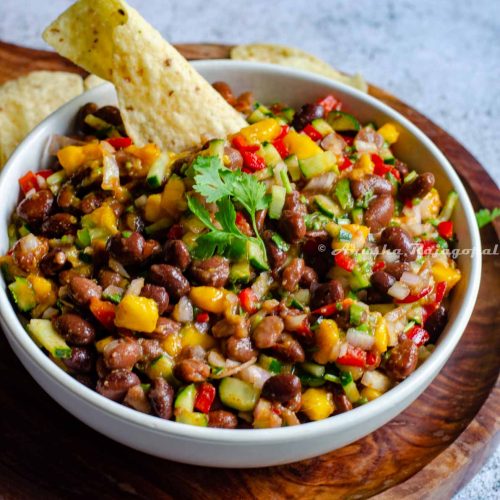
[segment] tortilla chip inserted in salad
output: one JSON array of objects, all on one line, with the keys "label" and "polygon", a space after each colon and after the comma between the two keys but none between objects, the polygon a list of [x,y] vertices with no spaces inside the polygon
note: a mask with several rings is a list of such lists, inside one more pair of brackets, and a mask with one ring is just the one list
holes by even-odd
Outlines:
[{"label": "tortilla chip inserted in salad", "polygon": [[43,35],[45,41],[51,45],[62,55],[90,72],[113,83],[116,88],[119,104],[127,132],[137,146],[152,142],[164,149],[178,152],[197,146],[210,138],[226,136],[241,129],[246,123],[239,113],[231,107],[159,33],[140,16],[138,12],[120,0],[78,0],[46,29]]}]

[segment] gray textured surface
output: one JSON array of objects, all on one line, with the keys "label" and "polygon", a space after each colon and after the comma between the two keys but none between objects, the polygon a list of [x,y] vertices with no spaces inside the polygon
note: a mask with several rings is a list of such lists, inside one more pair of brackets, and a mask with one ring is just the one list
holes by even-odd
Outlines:
[{"label": "gray textured surface", "polygon": [[[237,43],[264,41],[295,45],[316,54],[343,70],[351,72],[360,71],[367,80],[388,90],[424,113],[457,138],[477,157],[495,179],[500,184],[500,29],[500,0],[363,0],[351,1],[289,0],[182,0],[129,0],[167,39],[179,42],[203,41]],[[72,2],[68,0],[0,0],[0,39],[27,46],[45,48],[40,36],[42,29]],[[454,499],[459,500],[500,498],[500,452],[497,452],[474,479]]]}]

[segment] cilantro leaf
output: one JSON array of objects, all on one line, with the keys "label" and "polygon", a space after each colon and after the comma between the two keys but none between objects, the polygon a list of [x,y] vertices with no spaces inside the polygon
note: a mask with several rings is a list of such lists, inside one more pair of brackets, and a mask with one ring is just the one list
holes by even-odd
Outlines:
[{"label": "cilantro leaf", "polygon": [[479,228],[481,228],[492,222],[495,219],[500,216],[500,206],[490,211],[489,209],[482,209],[476,212],[476,218]]},{"label": "cilantro leaf", "polygon": [[194,161],[192,167],[196,174],[194,178],[196,185],[195,183],[194,189],[203,196],[210,203],[215,202],[225,196],[231,196],[231,192],[221,178],[220,171],[224,169],[230,172],[230,170],[225,168],[218,157],[214,157],[198,156]]},{"label": "cilantro leaf", "polygon": [[241,233],[236,225],[236,212],[234,206],[231,202],[229,197],[225,197],[217,202],[218,211],[215,216],[216,220],[220,223],[222,228],[224,231],[236,234]]}]

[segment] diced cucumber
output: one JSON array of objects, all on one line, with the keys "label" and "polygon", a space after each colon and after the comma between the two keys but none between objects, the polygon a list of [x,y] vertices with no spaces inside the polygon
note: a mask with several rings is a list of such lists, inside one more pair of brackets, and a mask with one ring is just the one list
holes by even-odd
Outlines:
[{"label": "diced cucumber", "polygon": [[324,376],[324,380],[327,381],[339,384],[341,384],[341,379],[337,376],[333,374],[329,373],[326,373]]},{"label": "diced cucumber", "polygon": [[286,252],[290,249],[290,245],[277,233],[273,233],[271,240],[275,243],[279,250]]},{"label": "diced cucumber", "polygon": [[272,185],[271,200],[269,207],[269,217],[272,219],[280,219],[281,215],[285,202],[286,194],[286,190],[283,186]]},{"label": "diced cucumber", "polygon": [[360,124],[356,118],[352,115],[348,113],[340,111],[334,110],[329,113],[326,119],[328,123],[336,132],[360,131]]},{"label": "diced cucumber", "polygon": [[238,262],[232,264],[230,270],[229,278],[232,283],[248,283],[251,277],[251,270],[249,261],[245,260],[244,261]]},{"label": "diced cucumber", "polygon": [[299,166],[301,170],[304,177],[309,178],[315,177],[323,174],[330,171],[334,170],[336,165],[336,159],[334,154],[330,151],[325,151],[316,155],[299,161]]},{"label": "diced cucumber", "polygon": [[362,225],[363,224],[364,216],[364,212],[362,208],[354,208],[351,212],[351,217],[354,224]]},{"label": "diced cucumber", "polygon": [[311,123],[312,125],[323,137],[333,132],[333,128],[330,126],[326,120],[319,118],[318,119],[314,119]]},{"label": "diced cucumber", "polygon": [[250,240],[247,244],[247,252],[248,260],[252,266],[256,269],[261,271],[265,271],[269,269],[269,266],[267,262],[265,251],[259,243]]},{"label": "diced cucumber", "polygon": [[298,158],[297,155],[293,154],[289,156],[284,160],[291,178],[294,182],[300,180],[301,176],[302,176]]},{"label": "diced cucumber", "polygon": [[394,164],[395,160],[395,158],[391,151],[388,147],[385,147],[380,150],[379,155],[383,160],[385,164]]},{"label": "diced cucumber", "polygon": [[362,289],[367,288],[371,286],[370,281],[370,275],[367,273],[363,273],[359,271],[356,267],[350,274],[349,279],[349,284],[351,288],[355,291]]},{"label": "diced cucumber", "polygon": [[63,182],[66,178],[66,173],[64,170],[60,170],[50,175],[46,180],[47,184],[49,188],[55,196],[58,193],[61,186]]},{"label": "diced cucumber", "polygon": [[313,199],[317,205],[321,212],[330,217],[337,217],[343,214],[340,206],[327,196],[319,194],[314,196]]},{"label": "diced cucumber", "polygon": [[403,184],[410,183],[418,177],[418,175],[416,171],[412,171],[406,175],[403,180]]},{"label": "diced cucumber", "polygon": [[290,181],[288,177],[288,172],[285,164],[283,162],[282,164],[284,168],[279,172],[281,181],[282,181],[283,186],[285,189],[287,194],[291,194],[293,190]]},{"label": "diced cucumber", "polygon": [[253,174],[256,179],[260,181],[267,180],[265,179],[269,179],[274,176],[274,171],[272,167],[267,167],[260,170],[258,171]]},{"label": "diced cucumber", "polygon": [[160,377],[164,378],[170,383],[178,383],[173,374],[174,362],[170,357],[164,354],[150,362],[145,371],[147,375],[150,379],[154,379]]},{"label": "diced cucumber", "polygon": [[147,184],[152,188],[157,188],[161,187],[168,177],[169,173],[169,168],[171,164],[170,154],[167,152],[162,152],[159,156],[151,166],[148,173],[146,180]]},{"label": "diced cucumber", "polygon": [[347,371],[342,371],[340,376],[341,384],[346,395],[350,402],[354,403],[358,401],[360,397],[360,395],[351,373]]},{"label": "diced cucumber", "polygon": [[300,366],[302,370],[314,376],[314,377],[321,378],[324,376],[325,372],[325,367],[321,365],[311,362],[305,362],[300,365]]},{"label": "diced cucumber", "polygon": [[28,325],[28,330],[34,338],[36,342],[48,351],[53,357],[63,359],[70,358],[73,350],[68,346],[63,338],[55,330],[50,320],[46,319],[31,319]]},{"label": "diced cucumber", "polygon": [[302,288],[294,292],[291,296],[294,302],[300,306],[299,308],[302,309],[306,306],[308,306],[310,302],[310,290],[308,289]]},{"label": "diced cucumber", "polygon": [[286,122],[286,123],[290,123],[293,119],[295,112],[296,111],[292,108],[288,107],[287,108],[283,108],[278,114],[279,117],[283,118]]},{"label": "diced cucumber", "polygon": [[208,155],[211,156],[219,158],[221,162],[223,162],[225,141],[222,139],[214,139],[209,142],[209,144],[207,150],[208,151]]},{"label": "diced cucumber", "polygon": [[446,221],[450,219],[455,206],[458,200],[458,194],[454,191],[450,191],[447,196],[445,203],[442,208],[438,218],[439,221]]},{"label": "diced cucumber", "polygon": [[368,312],[367,307],[360,303],[354,302],[350,307],[349,311],[350,323],[356,326],[360,325],[363,321],[363,317],[367,317],[366,313]]},{"label": "diced cucumber", "polygon": [[160,219],[147,227],[146,225],[145,232],[148,236],[152,235],[161,230],[169,228],[172,224],[172,220],[170,217],[167,217]]},{"label": "diced cucumber", "polygon": [[179,392],[175,400],[174,407],[176,411],[176,415],[185,412],[193,412],[197,392],[196,388],[194,384],[190,384],[179,391]]},{"label": "diced cucumber", "polygon": [[242,380],[231,377],[227,377],[221,380],[219,387],[219,395],[222,403],[229,407],[242,411],[252,411],[258,400],[260,393],[260,391],[252,385]]},{"label": "diced cucumber", "polygon": [[266,165],[273,167],[282,161],[281,156],[273,145],[273,144],[266,142],[262,144],[261,155],[264,159]]},{"label": "diced cucumber", "polygon": [[261,367],[270,372],[277,374],[281,373],[282,369],[282,363],[274,357],[268,356],[262,353],[259,357],[258,363]]},{"label": "diced cucumber", "polygon": [[84,121],[86,124],[95,129],[101,131],[106,131],[112,128],[112,125],[108,123],[102,119],[92,114],[89,114],[85,116]]},{"label": "diced cucumber", "polygon": [[265,119],[271,116],[273,116],[272,112],[265,106],[257,102],[255,106],[255,110],[251,113],[247,119],[247,121],[251,124],[252,124]]},{"label": "diced cucumber", "polygon": [[343,178],[336,184],[335,189],[335,194],[343,210],[348,211],[352,210],[354,204],[354,200],[350,188],[350,184],[349,179]]},{"label": "diced cucumber", "polygon": [[37,304],[35,293],[30,283],[26,278],[22,277],[16,276],[14,282],[8,285],[8,287],[15,302],[20,311],[27,312],[34,308]]},{"label": "diced cucumber", "polygon": [[184,424],[204,427],[208,427],[208,415],[203,413],[197,412],[182,411],[176,415],[176,422],[182,423]]}]

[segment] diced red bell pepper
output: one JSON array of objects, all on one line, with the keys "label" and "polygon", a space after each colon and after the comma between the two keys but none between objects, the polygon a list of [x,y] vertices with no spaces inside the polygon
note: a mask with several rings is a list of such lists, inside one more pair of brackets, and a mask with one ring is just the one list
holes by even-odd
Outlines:
[{"label": "diced red bell pepper", "polygon": [[281,128],[280,132],[276,138],[273,140],[282,140],[288,133],[290,129],[290,126],[285,124],[286,125],[282,125]]},{"label": "diced red bell pepper", "polygon": [[379,355],[376,353],[372,351],[369,351],[367,354],[366,361],[366,365],[370,367],[374,366],[376,363],[380,361]]},{"label": "diced red bell pepper", "polygon": [[347,144],[348,146],[352,146],[354,142],[354,136],[348,135],[342,135],[342,137]]},{"label": "diced red bell pepper", "polygon": [[167,239],[174,240],[182,238],[184,231],[181,225],[179,224],[174,224],[169,230],[167,234]]},{"label": "diced red bell pepper", "polygon": [[342,102],[332,95],[330,94],[331,95],[326,95],[326,96],[317,100],[316,103],[324,108],[325,114],[327,114],[333,110],[337,110],[337,111],[341,110],[342,106]]},{"label": "diced red bell pepper", "polygon": [[399,171],[394,167],[393,167],[390,172],[396,179],[397,181],[401,182],[401,175]]},{"label": "diced red bell pepper", "polygon": [[280,155],[283,159],[290,155],[288,148],[287,148],[282,139],[275,139],[272,143]]},{"label": "diced red bell pepper", "polygon": [[400,300],[396,300],[395,302],[401,304],[406,304],[415,302],[419,300],[429,294],[432,290],[432,286],[424,287],[421,291],[416,294],[411,294],[409,295],[405,298]]},{"label": "diced red bell pepper", "polygon": [[19,183],[22,190],[24,194],[27,194],[30,190],[34,189],[36,192],[39,188],[39,185],[36,176],[32,171],[28,171],[26,174],[19,179]]},{"label": "diced red bell pepper", "polygon": [[436,283],[435,299],[435,303],[438,305],[441,303],[444,297],[447,287],[447,283],[444,281]]},{"label": "diced red bell pepper", "polygon": [[339,168],[340,171],[346,170],[348,168],[352,166],[352,161],[346,156],[340,164],[338,168]]},{"label": "diced red bell pepper", "polygon": [[334,257],[335,263],[337,266],[351,273],[355,266],[355,262],[353,258],[350,256],[342,252],[337,252]]},{"label": "diced red bell pepper", "polygon": [[295,333],[303,337],[312,337],[313,333],[310,327],[308,318],[306,316],[302,322],[298,329],[295,330]]},{"label": "diced red bell pepper", "polygon": [[214,386],[210,383],[204,382],[198,387],[197,394],[194,405],[195,409],[203,413],[207,413],[209,412],[215,398],[216,390]]},{"label": "diced red bell pepper", "polygon": [[436,252],[437,248],[437,244],[435,241],[429,240],[424,240],[420,242],[424,256],[432,254]]},{"label": "diced red bell pepper", "polygon": [[367,362],[367,352],[358,347],[353,346],[348,344],[347,352],[336,360],[337,363],[343,365],[362,367],[362,368],[366,366]]},{"label": "diced red bell pepper", "polygon": [[322,139],[322,134],[315,129],[311,124],[307,124],[302,131],[304,133],[310,137],[313,141],[318,141]]},{"label": "diced red bell pepper", "polygon": [[374,174],[378,175],[379,176],[384,176],[394,168],[391,165],[385,164],[381,157],[379,155],[375,154],[371,154],[371,159],[374,165]]},{"label": "diced red bell pepper", "polygon": [[247,151],[242,151],[241,153],[243,157],[244,164],[251,172],[255,172],[264,169],[266,166],[264,159],[253,152]]},{"label": "diced red bell pepper", "polygon": [[259,150],[260,146],[258,144],[254,144],[250,145],[242,135],[237,135],[233,137],[232,141],[232,145],[242,153],[244,152],[248,152],[253,153]]},{"label": "diced red bell pepper", "polygon": [[313,310],[312,313],[315,314],[323,316],[330,316],[339,311],[339,309],[337,306],[338,303],[332,303],[320,307],[320,308]]},{"label": "diced red bell pepper", "polygon": [[109,330],[114,329],[114,322],[116,311],[115,305],[110,302],[101,300],[95,297],[93,297],[90,302],[90,309],[92,313],[95,317],[103,326]]},{"label": "diced red bell pepper", "polygon": [[132,139],[128,137],[112,137],[114,138],[110,138],[106,139],[106,143],[107,142],[116,149],[120,149],[125,148],[131,145],[132,145]]},{"label": "diced red bell pepper", "polygon": [[196,318],[196,322],[199,323],[206,323],[208,322],[210,318],[208,313],[206,312],[201,312],[197,314]]},{"label": "diced red bell pepper", "polygon": [[411,340],[419,347],[423,345],[429,341],[430,337],[429,333],[423,328],[419,326],[413,326],[406,334],[407,338]]},{"label": "diced red bell pepper", "polygon": [[252,314],[257,311],[258,300],[256,295],[251,288],[246,288],[241,291],[238,296],[240,301],[241,305],[245,312]]},{"label": "diced red bell pepper", "polygon": [[42,178],[46,179],[51,176],[54,172],[53,170],[49,169],[45,169],[43,170],[37,171],[36,174],[37,176],[41,176]]},{"label": "diced red bell pepper", "polygon": [[453,222],[451,221],[443,221],[438,224],[437,229],[440,236],[446,239],[451,239],[453,236]]},{"label": "diced red bell pepper", "polygon": [[372,267],[372,271],[374,272],[382,270],[385,266],[385,262],[383,261],[377,261]]}]

